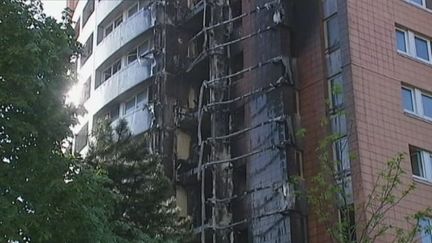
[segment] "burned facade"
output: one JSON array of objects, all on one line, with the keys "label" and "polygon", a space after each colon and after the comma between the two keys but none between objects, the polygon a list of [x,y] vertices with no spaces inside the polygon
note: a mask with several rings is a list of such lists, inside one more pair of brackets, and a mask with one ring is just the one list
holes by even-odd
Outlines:
[{"label": "burned facade", "polygon": [[[99,119],[108,118],[115,125],[120,118],[126,119],[134,134],[149,134],[152,142],[151,149],[164,156],[164,165],[176,191],[177,203],[183,214],[191,217],[197,242],[205,243],[244,242],[264,243],[307,242],[329,242],[327,231],[313,215],[308,215],[305,202],[293,192],[306,187],[302,180],[295,188],[290,182],[292,177],[310,178],[318,169],[316,149],[319,140],[330,130],[344,134],[334,145],[334,157],[342,162],[341,171],[350,183],[347,187],[353,204],[360,205],[368,191],[368,176],[376,177],[377,171],[367,172],[377,164],[382,164],[396,152],[409,151],[404,142],[394,144],[395,137],[376,138],[380,143],[367,140],[382,132],[373,132],[369,128],[383,119],[384,102],[379,95],[368,89],[362,78],[373,76],[387,80],[396,72],[390,63],[404,67],[407,60],[395,53],[394,33],[413,36],[412,28],[397,12],[415,11],[412,2],[427,2],[414,7],[427,9],[428,0],[384,0],[370,5],[365,1],[325,0],[166,0],[68,0],[68,6],[75,11],[73,17],[78,40],[85,46],[78,63],[79,83],[83,91],[81,103],[89,113],[80,118],[80,124],[75,130],[74,150],[85,155],[91,130]],[[393,61],[381,66],[368,57],[380,58],[381,48],[373,45],[375,52],[362,51],[359,34],[371,29],[374,25],[393,35],[386,40],[386,56],[391,56]],[[394,99],[385,104],[396,104],[392,119],[411,119],[399,113],[401,81],[391,95]],[[369,23],[358,11],[374,11],[375,23]],[[413,136],[409,144],[427,149],[426,139],[418,141]],[[368,144],[383,148],[386,143],[396,145],[369,154]],[[381,111],[370,117],[363,110],[372,106]],[[324,129],[320,122],[323,117],[329,117],[331,122]],[[401,127],[393,125],[384,129],[391,134]],[[343,92],[336,95],[332,91],[334,86],[341,86]],[[420,17],[425,23],[431,20],[426,11]],[[378,9],[387,15],[387,20],[379,19]],[[358,29],[350,18],[367,26]],[[426,35],[432,36],[430,26],[424,26]],[[374,103],[366,102],[363,95],[370,96]],[[306,136],[298,136],[302,128],[306,128]],[[359,157],[353,160],[348,156],[349,151]],[[405,83],[412,76],[401,74]],[[429,77],[422,67],[415,69]],[[423,190],[432,195],[431,189],[421,186]],[[377,40],[385,37],[377,35],[370,38]],[[417,90],[405,84],[405,90]],[[360,114],[367,116],[369,121],[362,120]],[[384,85],[375,85],[375,89],[380,90]],[[399,219],[406,214],[395,213]],[[417,83],[424,90],[432,90]],[[406,127],[414,126],[407,121]],[[431,132],[421,132],[425,136]]]},{"label": "burned facade", "polygon": [[[291,52],[291,34],[293,2],[287,1],[251,1],[203,0],[199,1],[97,1],[78,2],[74,13],[82,12],[81,17],[73,17],[77,22],[77,31],[86,49],[96,45],[94,53],[81,57],[81,64],[78,70],[82,80],[88,68],[88,83],[85,87],[91,95],[85,95],[83,104],[89,112],[82,121],[84,132],[79,131],[75,144],[75,151],[84,153],[87,135],[98,119],[109,117],[115,125],[118,118],[126,117],[134,134],[147,133],[151,135],[153,150],[163,155],[166,170],[176,188],[177,200],[184,213],[192,218],[198,242],[304,242],[304,213],[297,207],[292,187],[289,182],[290,175],[298,173],[297,162],[299,149],[294,130],[299,126],[298,99],[298,85],[295,75],[295,61]],[[93,31],[87,38],[82,37],[89,22]],[[134,73],[134,61],[138,70]],[[83,41],[92,37],[89,42]]]}]

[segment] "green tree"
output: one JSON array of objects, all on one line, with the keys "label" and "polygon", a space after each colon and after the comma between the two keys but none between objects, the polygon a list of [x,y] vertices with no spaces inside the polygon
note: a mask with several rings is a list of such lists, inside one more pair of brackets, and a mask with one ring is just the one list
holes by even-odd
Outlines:
[{"label": "green tree", "polygon": [[176,242],[184,242],[189,236],[189,219],[180,216],[173,195],[172,184],[165,174],[160,156],[150,152],[146,136],[132,136],[125,120],[120,120],[119,124],[113,129],[107,121],[100,122],[94,134],[94,141],[86,158],[86,163],[107,171],[108,176],[113,182],[110,188],[119,198],[116,204],[112,222],[116,225],[115,233],[131,241],[135,240],[138,235],[144,233],[161,242],[171,241]]},{"label": "green tree", "polygon": [[62,141],[70,135],[70,127],[75,121],[75,109],[65,105],[65,94],[75,80],[71,60],[76,57],[79,46],[74,37],[74,32],[65,14],[64,22],[59,23],[43,14],[40,1],[0,0],[0,242],[18,241],[23,242],[116,242],[118,237],[112,233],[111,226],[108,221],[113,209],[114,199],[112,193],[103,186],[109,182],[105,174],[82,165],[76,160],[62,153]]}]

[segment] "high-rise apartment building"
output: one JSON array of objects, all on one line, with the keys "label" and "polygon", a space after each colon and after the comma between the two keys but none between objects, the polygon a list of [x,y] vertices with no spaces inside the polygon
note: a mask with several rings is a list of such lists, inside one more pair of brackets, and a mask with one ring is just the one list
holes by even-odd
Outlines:
[{"label": "high-rise apartment building", "polygon": [[[296,196],[289,178],[301,176],[307,180],[319,170],[317,147],[319,142],[329,131],[343,134],[333,145],[333,157],[341,162],[336,171],[347,180],[350,204],[358,206],[364,203],[379,172],[390,158],[400,152],[409,154],[402,165],[407,172],[402,179],[405,184],[415,181],[418,188],[389,213],[385,220],[398,227],[408,227],[404,217],[432,205],[432,146],[429,141],[432,134],[432,19],[432,1],[427,0],[181,0],[68,0],[68,6],[74,10],[73,18],[78,40],[85,45],[78,63],[79,84],[82,89],[81,103],[88,111],[80,120],[74,141],[74,151],[85,154],[91,132],[100,119],[109,119],[114,126],[121,118],[127,120],[132,132],[138,136],[145,133],[151,137],[151,149],[163,155],[166,171],[176,191],[177,203],[184,214],[192,218],[197,242],[255,242],[330,242],[325,226],[320,224],[302,199]],[[419,242],[431,242],[431,235],[420,231]],[[352,210],[352,222],[366,216]],[[323,128],[320,121],[327,116],[331,122]],[[305,128],[305,137],[297,136],[300,128]],[[432,218],[424,218],[422,224],[432,224]],[[389,242],[392,236],[383,236],[380,242]]]}]

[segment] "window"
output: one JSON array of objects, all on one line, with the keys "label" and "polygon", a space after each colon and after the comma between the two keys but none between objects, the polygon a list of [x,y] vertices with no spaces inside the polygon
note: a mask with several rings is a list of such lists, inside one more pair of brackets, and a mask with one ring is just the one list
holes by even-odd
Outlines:
[{"label": "window", "polygon": [[334,157],[336,161],[336,168],[339,173],[341,173],[346,172],[350,170],[350,159],[348,145],[348,139],[346,136],[341,138],[334,143]]},{"label": "window", "polygon": [[95,5],[94,0],[88,0],[85,6],[84,7],[82,16],[83,20],[83,27],[87,22],[90,17],[94,11]]},{"label": "window", "polygon": [[95,85],[95,89],[97,88],[103,83],[107,80],[109,79],[115,74],[120,71],[122,66],[121,61],[121,59],[119,59],[111,65],[102,72],[101,78],[97,81]]},{"label": "window", "polygon": [[407,35],[405,31],[400,30],[396,30],[397,49],[397,50],[406,53],[407,51]]},{"label": "window", "polygon": [[337,114],[332,116],[331,118],[331,122],[332,132],[336,134],[337,135],[342,136],[347,135],[347,126],[346,115],[343,113],[339,113]]},{"label": "window", "polygon": [[326,18],[336,13],[337,9],[337,0],[323,0],[323,5],[324,17]]},{"label": "window", "polygon": [[114,63],[112,67],[112,75],[113,75],[119,71],[120,71],[121,67],[121,59],[120,59]]},{"label": "window", "polygon": [[113,30],[113,25],[112,24],[108,25],[105,29],[104,37],[105,35],[105,37],[109,35]]},{"label": "window", "polygon": [[141,92],[129,100],[125,103],[125,108],[123,114],[125,115],[134,112],[135,110],[144,108],[144,106],[147,101],[147,97],[146,92]]},{"label": "window", "polygon": [[128,64],[132,63],[133,62],[138,59],[138,57],[142,58],[147,54],[148,54],[150,47],[150,42],[147,40],[139,46],[135,48],[131,51],[128,53],[127,60]]},{"label": "window", "polygon": [[432,219],[430,218],[424,218],[419,221],[421,233],[419,241],[421,243],[432,243]]},{"label": "window", "polygon": [[83,85],[83,87],[81,101],[80,103],[82,104],[88,100],[90,96],[91,88],[90,89],[91,81],[91,77],[89,77]]},{"label": "window", "polygon": [[431,40],[425,37],[419,35],[411,31],[409,31],[398,28],[395,33],[396,33],[396,41],[397,51],[408,55],[419,60],[432,64],[431,55],[432,57],[431,48]]},{"label": "window", "polygon": [[428,95],[422,94],[422,103],[424,116],[431,117],[432,119],[432,97]]},{"label": "window", "polygon": [[420,58],[421,59],[429,61],[430,60],[429,51],[430,46],[428,40],[415,36],[415,43],[416,57]]},{"label": "window", "polygon": [[329,80],[330,82],[329,89],[330,95],[330,106],[333,110],[334,109],[341,107],[343,104],[343,90],[342,77],[339,75]]},{"label": "window", "polygon": [[127,102],[126,101],[124,113],[125,114],[131,113],[134,110],[135,106],[135,97],[133,98]]},{"label": "window", "polygon": [[342,67],[340,50],[339,48],[338,50],[334,51],[327,55],[327,67],[328,77],[331,77],[335,75],[340,72],[341,72],[341,65]]},{"label": "window", "polygon": [[338,19],[337,15],[334,15],[327,20],[325,21],[326,31],[325,30],[326,36],[326,47],[330,49],[331,49],[338,46],[339,44],[339,30]]},{"label": "window", "polygon": [[405,111],[414,112],[415,112],[414,99],[414,92],[412,89],[404,87],[402,87],[402,95],[403,107]]},{"label": "window", "polygon": [[404,86],[401,90],[403,107],[404,111],[408,112],[420,117],[430,120],[432,120],[432,94],[426,92],[419,89]]},{"label": "window", "polygon": [[420,178],[425,180],[432,181],[432,154],[428,152],[415,147],[410,146],[410,155],[411,165],[413,176]]},{"label": "window", "polygon": [[132,17],[136,13],[138,12],[138,3],[134,4],[128,11],[128,18]]},{"label": "window", "polygon": [[83,49],[81,56],[81,66],[83,66],[92,54],[93,50],[93,35],[92,33],[85,43]]},{"label": "window", "polygon": [[86,123],[81,129],[78,133],[75,138],[75,152],[79,152],[87,145],[88,141],[88,123]]},{"label": "window", "polygon": [[122,15],[118,17],[114,22],[114,27],[117,28],[123,21],[123,16]]},{"label": "window", "polygon": [[[121,15],[117,17],[114,21],[109,23],[109,24],[105,26],[104,30],[104,34],[103,38],[107,37],[108,35],[112,33],[114,29],[118,27],[123,21],[123,16],[121,13]],[[99,42],[102,40],[98,40]]]},{"label": "window", "polygon": [[432,0],[409,0],[407,1],[417,6],[431,10],[432,10]]},{"label": "window", "polygon": [[127,60],[128,64],[129,64],[135,61],[136,59],[137,61],[137,51],[136,49],[128,53]]}]

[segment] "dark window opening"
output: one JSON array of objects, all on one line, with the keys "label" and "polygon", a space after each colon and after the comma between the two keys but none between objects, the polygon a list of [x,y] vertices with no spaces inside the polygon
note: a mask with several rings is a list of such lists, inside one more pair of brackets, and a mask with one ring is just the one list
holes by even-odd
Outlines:
[{"label": "dark window opening", "polygon": [[94,11],[95,5],[94,0],[88,0],[88,1],[85,6],[83,10],[82,19],[83,17],[83,28]]}]

